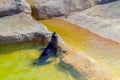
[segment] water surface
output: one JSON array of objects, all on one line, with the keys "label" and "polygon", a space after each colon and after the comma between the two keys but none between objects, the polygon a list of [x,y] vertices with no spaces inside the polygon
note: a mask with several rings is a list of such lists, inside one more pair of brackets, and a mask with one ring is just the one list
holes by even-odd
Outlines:
[{"label": "water surface", "polygon": [[[32,62],[39,57],[39,56],[41,52],[39,49],[43,47],[38,43],[34,43],[36,42],[32,43],[28,43],[16,44],[4,45],[0,45],[0,80],[75,80],[75,78],[69,74],[70,73],[64,70],[66,69],[71,70],[73,69],[65,68],[63,64],[64,63],[59,63],[58,64],[57,59],[53,58],[49,59],[54,61],[50,64],[44,65],[33,65]],[[58,66],[59,65],[61,66]]]},{"label": "water surface", "polygon": [[102,64],[104,64],[114,71],[116,74],[120,76],[120,43],[115,42],[108,39],[106,39],[90,32],[87,30],[75,25],[69,23],[61,19],[50,19],[48,20],[43,20],[39,22],[41,22],[45,25],[46,25],[49,30],[54,32],[54,31],[58,33],[63,39],[66,43],[70,45],[71,47],[77,51],[79,51],[93,58]]}]

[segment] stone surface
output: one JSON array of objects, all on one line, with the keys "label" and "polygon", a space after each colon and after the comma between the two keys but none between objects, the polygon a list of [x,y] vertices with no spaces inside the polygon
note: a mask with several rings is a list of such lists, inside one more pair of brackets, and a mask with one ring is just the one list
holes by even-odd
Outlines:
[{"label": "stone surface", "polygon": [[64,19],[73,24],[75,24],[89,30],[94,33],[106,38],[119,42],[120,42],[120,9],[119,11],[120,7],[120,1],[116,1],[108,4],[100,5],[98,5],[96,6],[81,12],[77,12],[71,15],[66,18],[64,18]]},{"label": "stone surface", "polygon": [[[0,18],[0,44],[5,44],[18,43],[23,42],[34,41],[38,41],[42,44],[44,44],[48,43],[51,39],[52,32],[49,32],[46,27],[47,26],[45,26],[39,22],[35,21],[37,20],[32,19],[32,17],[31,16],[24,13],[21,13],[16,15],[10,16],[5,16],[7,17]],[[64,42],[60,36],[58,34],[58,40],[59,48],[61,48],[63,50],[67,50],[67,46],[68,47]]]},{"label": "stone surface", "polygon": [[119,80],[118,76],[117,78],[116,75],[112,72],[113,71],[109,69],[109,68],[102,64],[98,62],[94,59],[90,57],[89,57],[83,53],[75,52],[70,51],[72,52],[69,53],[73,52],[72,53],[71,55],[68,55],[63,58],[64,62],[71,65],[74,69],[78,71],[77,75],[74,76],[79,76],[80,77],[75,77],[76,79],[77,80]]},{"label": "stone surface", "polygon": [[[14,43],[21,42],[36,40],[41,40],[49,34],[49,32],[44,25],[43,25],[36,21],[32,19],[32,17],[24,13],[20,13],[22,14],[12,15],[14,16],[9,16],[1,18],[0,19],[0,44]],[[49,36],[48,38],[50,38]]]},{"label": "stone surface", "polygon": [[25,0],[31,5],[33,12],[33,16],[38,19],[42,19],[56,17],[66,15],[70,13],[71,12],[76,11],[80,11],[88,8],[97,4],[95,3],[99,0]]},{"label": "stone surface", "polygon": [[25,0],[0,0],[0,17],[9,16],[23,12],[29,14],[31,13],[31,9],[28,3],[27,4]]},{"label": "stone surface", "polygon": [[108,3],[113,1],[117,1],[115,0],[25,0],[31,5],[32,11],[32,16],[33,14],[34,18],[39,19],[43,19],[55,17],[64,16],[64,15],[66,16],[70,13],[72,12],[81,11],[96,5],[99,4],[103,4]]}]

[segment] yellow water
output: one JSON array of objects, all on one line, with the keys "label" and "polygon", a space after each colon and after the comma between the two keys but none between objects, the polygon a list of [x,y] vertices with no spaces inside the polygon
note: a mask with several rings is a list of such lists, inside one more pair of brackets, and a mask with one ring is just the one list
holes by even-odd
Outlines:
[{"label": "yellow water", "polygon": [[47,20],[43,20],[39,22],[41,22],[45,25],[46,25],[49,30],[54,32],[54,31],[58,33],[63,39],[63,40],[73,48],[76,50],[81,52],[97,60],[102,64],[104,64],[114,71],[114,72],[120,76],[120,50],[119,52],[120,48],[120,43],[115,42],[101,37],[90,32],[89,31],[75,25],[69,23],[60,19],[51,19]]},{"label": "yellow water", "polygon": [[[37,59],[39,56],[41,52],[39,50],[42,46],[39,45],[39,43],[35,43],[35,42],[33,43],[24,43],[20,44],[4,45],[0,45],[0,80],[75,80],[75,78],[68,73],[70,72],[65,71],[65,66],[64,68],[65,63],[64,65],[59,63],[60,66],[58,66],[58,65],[55,61],[50,64],[44,65],[42,66],[38,65],[34,65],[32,64],[33,60]],[[51,60],[53,60],[52,58]],[[72,70],[71,68],[70,70]]]}]

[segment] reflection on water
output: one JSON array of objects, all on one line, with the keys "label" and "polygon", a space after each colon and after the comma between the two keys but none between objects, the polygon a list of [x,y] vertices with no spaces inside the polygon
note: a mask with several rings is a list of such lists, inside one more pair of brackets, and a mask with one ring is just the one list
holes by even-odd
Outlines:
[{"label": "reflection on water", "polygon": [[64,73],[64,71],[58,70],[58,64],[56,60],[58,59],[55,60],[55,58],[51,58],[48,60],[53,61],[52,63],[45,65],[33,65],[32,62],[39,57],[40,53],[39,49],[42,47],[37,43],[23,43],[21,44],[4,45],[0,45],[0,80],[75,80],[75,78],[69,73]]}]

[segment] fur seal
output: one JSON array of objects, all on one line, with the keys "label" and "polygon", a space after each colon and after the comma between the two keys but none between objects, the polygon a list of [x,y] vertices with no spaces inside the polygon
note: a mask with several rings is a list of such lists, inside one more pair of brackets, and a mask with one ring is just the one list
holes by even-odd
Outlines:
[{"label": "fur seal", "polygon": [[58,48],[57,50],[58,44],[57,34],[54,32],[52,35],[51,40],[47,46],[42,53],[39,58],[40,61],[41,59],[43,63],[44,60],[44,62],[50,57],[53,55],[53,56],[57,56]]}]

